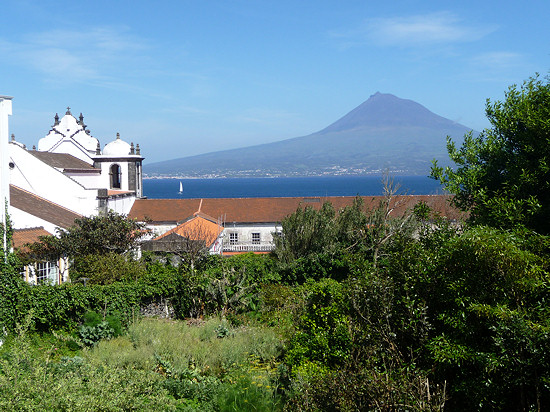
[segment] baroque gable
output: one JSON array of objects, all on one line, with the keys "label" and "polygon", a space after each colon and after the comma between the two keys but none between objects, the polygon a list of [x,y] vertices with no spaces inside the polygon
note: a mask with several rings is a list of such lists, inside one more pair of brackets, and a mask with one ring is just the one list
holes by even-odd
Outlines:
[{"label": "baroque gable", "polygon": [[39,140],[38,147],[39,151],[70,154],[90,164],[93,164],[92,156],[94,156],[99,145],[99,140],[91,136],[84,123],[84,119],[82,113],[77,120],[71,113],[68,107],[66,113],[60,120],[56,113],[53,125],[47,136]]}]

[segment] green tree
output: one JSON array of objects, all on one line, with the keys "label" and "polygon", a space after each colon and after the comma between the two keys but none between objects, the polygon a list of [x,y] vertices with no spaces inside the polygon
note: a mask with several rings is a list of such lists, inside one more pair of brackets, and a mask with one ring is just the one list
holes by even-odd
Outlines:
[{"label": "green tree", "polygon": [[454,236],[443,242],[431,263],[424,259],[427,276],[419,276],[419,283],[415,288],[426,303],[428,318],[431,324],[430,339],[426,346],[432,359],[426,366],[430,365],[436,381],[447,383],[450,410],[547,410],[550,400],[550,329],[548,301],[550,290],[548,285],[547,261],[525,249],[526,242],[514,232],[479,226],[467,230],[459,236]]},{"label": "green tree", "polygon": [[44,236],[40,237],[41,242],[35,244],[30,247],[32,257],[57,257],[61,255],[65,255],[72,258],[77,256],[94,255],[105,255],[110,253],[121,254],[131,254],[137,245],[140,237],[146,232],[145,224],[129,219],[125,216],[109,210],[106,214],[75,219],[75,224],[66,230],[57,228],[57,236]]},{"label": "green tree", "polygon": [[[71,275],[73,279],[80,277],[90,277],[90,273],[94,272],[92,283],[108,283],[125,278],[135,278],[140,271],[132,261],[140,237],[146,232],[145,224],[129,219],[125,216],[109,210],[107,213],[96,216],[75,219],[75,224],[66,230],[57,228],[57,236],[40,236],[40,242],[30,245],[28,251],[21,254],[25,261],[54,260],[62,256],[67,256],[73,262]],[[120,274],[112,273],[116,268],[121,270]],[[98,272],[101,268],[105,269],[102,273]]]},{"label": "green tree", "polygon": [[279,260],[285,263],[290,263],[298,258],[307,257],[314,254],[335,252],[335,237],[336,233],[335,220],[336,213],[334,208],[331,203],[327,202],[322,205],[319,211],[310,206],[303,208],[298,208],[296,212],[282,220],[282,234],[274,238],[276,246],[275,253]]},{"label": "green tree", "polygon": [[543,80],[537,75],[525,81],[520,87],[512,85],[505,94],[505,100],[492,103],[488,100],[486,106],[486,115],[492,126],[475,136],[471,133],[467,134],[460,149],[448,136],[447,145],[450,158],[457,165],[454,169],[450,167],[442,168],[434,161],[431,172],[431,177],[440,181],[449,192],[455,194],[454,203],[463,210],[470,211],[472,222],[503,228],[523,226],[543,234],[550,234],[550,221],[547,217],[550,212],[550,85],[548,79]]}]

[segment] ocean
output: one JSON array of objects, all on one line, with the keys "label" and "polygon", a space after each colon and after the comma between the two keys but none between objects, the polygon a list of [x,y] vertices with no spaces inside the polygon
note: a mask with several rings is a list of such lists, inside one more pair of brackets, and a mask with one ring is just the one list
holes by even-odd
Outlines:
[{"label": "ocean", "polygon": [[[322,177],[288,177],[266,178],[227,178],[205,179],[143,179],[144,195],[149,198],[157,199],[190,198],[236,198],[259,197],[315,197],[330,196],[383,195],[382,176],[324,176]],[[399,194],[442,194],[443,190],[438,182],[425,176],[394,176],[394,182],[400,185]],[[183,190],[180,194],[179,190],[181,181]]]}]

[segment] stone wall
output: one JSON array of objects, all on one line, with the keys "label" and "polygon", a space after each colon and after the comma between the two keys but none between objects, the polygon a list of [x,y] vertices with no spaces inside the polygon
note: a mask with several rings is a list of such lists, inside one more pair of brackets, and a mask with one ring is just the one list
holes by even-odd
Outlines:
[{"label": "stone wall", "polygon": [[155,317],[165,319],[174,319],[174,310],[172,305],[169,299],[162,298],[152,299],[144,304],[140,308],[140,314],[145,317]]}]

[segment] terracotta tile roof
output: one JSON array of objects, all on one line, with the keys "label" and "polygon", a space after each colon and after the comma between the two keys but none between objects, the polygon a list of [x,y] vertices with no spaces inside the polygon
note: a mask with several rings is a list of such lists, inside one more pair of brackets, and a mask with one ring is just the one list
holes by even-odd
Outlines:
[{"label": "terracotta tile roof", "polygon": [[54,153],[42,151],[32,150],[28,152],[30,153],[43,162],[55,168],[62,169],[68,169],[72,171],[100,171],[100,169],[96,168],[84,161],[73,156],[69,154],[61,153]]},{"label": "terracotta tile roof", "polygon": [[34,227],[36,228],[19,229],[15,229],[13,234],[12,243],[14,249],[21,249],[25,245],[31,243],[35,243],[39,241],[39,236],[47,236],[51,234],[42,227]]},{"label": "terracotta tile roof", "polygon": [[64,228],[67,228],[73,225],[76,218],[81,218],[81,215],[63,207],[13,185],[10,185],[10,202],[11,206],[38,217],[57,226]]},{"label": "terracotta tile roof", "polygon": [[128,216],[135,219],[142,221],[150,220],[156,223],[167,222],[176,223],[186,219],[193,215],[199,209],[200,199],[136,199],[132,208]]},{"label": "terracotta tile roof", "polygon": [[[318,209],[326,202],[330,202],[338,210],[352,204],[355,197],[317,197],[307,198],[290,197],[286,198],[237,198],[215,199],[137,199],[128,216],[142,221],[148,220],[155,224],[166,223],[175,223],[187,219],[198,210],[208,215],[226,222],[255,223],[265,223],[278,222],[298,209],[309,206]],[[461,213],[451,206],[449,202],[452,197],[445,195],[408,195],[406,196],[396,196],[394,201],[397,205],[393,214],[395,216],[401,215],[420,201],[426,202],[429,206],[442,215],[452,219],[458,219],[462,217]],[[371,210],[375,208],[383,198],[382,196],[362,196],[366,209]]]},{"label": "terracotta tile roof", "polygon": [[107,195],[110,197],[114,197],[124,195],[132,194],[135,193],[131,191],[117,190],[108,189],[107,191]]},{"label": "terracotta tile roof", "polygon": [[217,222],[201,216],[195,216],[153,240],[154,241],[160,240],[172,234],[176,234],[182,237],[194,240],[205,240],[207,245],[209,246],[216,240],[223,229]]}]

